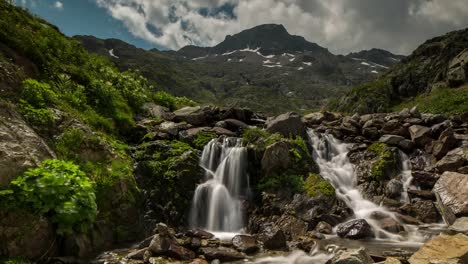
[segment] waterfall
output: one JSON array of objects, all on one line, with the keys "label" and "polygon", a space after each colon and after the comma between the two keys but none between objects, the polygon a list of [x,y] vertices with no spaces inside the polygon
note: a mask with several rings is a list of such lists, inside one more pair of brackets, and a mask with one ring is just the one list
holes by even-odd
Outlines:
[{"label": "waterfall", "polygon": [[200,228],[214,232],[240,232],[244,225],[242,210],[242,200],[248,196],[249,192],[249,179],[247,171],[247,149],[243,147],[240,139],[224,137],[223,138],[211,140],[204,148],[200,161],[200,166],[205,169],[205,182],[197,186],[194,194],[190,216],[190,226],[196,228]]},{"label": "waterfall", "polygon": [[409,199],[407,191],[411,185],[411,182],[413,178],[412,176],[411,169],[411,165],[410,161],[408,157],[404,152],[400,151],[401,162],[402,166],[402,171],[401,173],[402,177],[401,181],[403,185],[403,190],[401,196],[401,201],[404,202],[409,202]]},{"label": "waterfall", "polygon": [[[353,210],[355,218],[360,219],[365,219],[373,228],[376,238],[383,238],[397,241],[406,240],[402,236],[385,231],[380,227],[379,222],[373,216],[377,214],[382,216],[389,217],[397,221],[395,214],[389,211],[384,207],[365,199],[360,192],[357,187],[353,164],[349,160],[347,156],[349,149],[349,145],[339,141],[329,134],[320,134],[316,133],[312,130],[308,130],[308,134],[314,150],[313,155],[319,167],[321,176],[331,183],[335,188],[337,197],[346,203],[349,208]],[[411,174],[408,160],[406,157],[403,172],[403,176],[405,183],[405,187],[409,185]],[[417,233],[413,227],[403,225],[413,240],[419,240]]]}]

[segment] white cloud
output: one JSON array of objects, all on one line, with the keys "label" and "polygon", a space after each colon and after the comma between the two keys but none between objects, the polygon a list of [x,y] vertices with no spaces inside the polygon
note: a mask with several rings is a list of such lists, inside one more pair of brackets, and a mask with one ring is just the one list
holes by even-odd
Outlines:
[{"label": "white cloud", "polygon": [[[113,17],[122,21],[133,35],[153,43],[173,49],[177,49],[189,44],[211,46],[221,42],[227,34],[234,34],[240,31],[260,24],[271,23],[284,24],[290,33],[303,36],[310,41],[328,48],[335,53],[342,53],[375,47],[387,49],[399,53],[407,54],[426,39],[456,29],[468,26],[468,0],[391,0],[357,0],[353,1],[339,0],[322,1],[318,0],[95,0],[99,6],[106,8]],[[233,12],[234,18],[223,12],[214,12],[227,3],[234,6]],[[207,10],[210,16],[203,16],[199,10]]]},{"label": "white cloud", "polygon": [[58,1],[57,0],[54,4],[54,8],[61,10],[65,7],[64,6],[62,2]]}]

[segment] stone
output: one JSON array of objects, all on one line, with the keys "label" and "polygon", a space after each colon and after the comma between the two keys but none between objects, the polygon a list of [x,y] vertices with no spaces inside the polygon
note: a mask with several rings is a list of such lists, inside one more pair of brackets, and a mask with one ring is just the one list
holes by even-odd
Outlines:
[{"label": "stone", "polygon": [[288,138],[291,136],[300,136],[306,138],[307,135],[305,126],[301,119],[300,115],[293,112],[289,112],[278,116],[274,118],[268,119],[266,123],[266,130],[271,133],[278,133]]},{"label": "stone", "polygon": [[188,264],[209,264],[206,260],[202,259],[196,259],[191,262]]},{"label": "stone", "polygon": [[391,180],[387,182],[385,189],[385,195],[389,198],[399,198],[403,190],[403,185],[401,181],[397,179],[391,179]]},{"label": "stone", "polygon": [[243,122],[239,120],[233,119],[225,119],[224,121],[226,125],[226,128],[233,131],[237,131],[241,129],[244,129],[248,127],[248,125]]},{"label": "stone", "polygon": [[240,260],[245,258],[246,256],[240,252],[237,251],[233,249],[224,247],[206,247],[200,249],[201,254],[204,255],[207,260],[213,260],[217,259],[222,262],[226,262]]},{"label": "stone", "polygon": [[159,118],[170,121],[174,119],[175,115],[167,108],[153,103],[145,103],[143,107],[143,110],[148,117],[157,118]]},{"label": "stone", "polygon": [[461,52],[449,62],[448,66],[447,75],[447,80],[450,87],[456,87],[465,83],[468,79],[467,71],[468,53],[468,49],[466,49]]},{"label": "stone", "polygon": [[452,127],[452,123],[448,120],[444,121],[444,122],[433,125],[431,128],[432,135],[435,137],[439,137],[441,133],[445,130],[450,127]]},{"label": "stone", "polygon": [[224,135],[229,137],[233,137],[236,136],[236,133],[229,130],[225,128],[219,127],[214,127],[209,130],[209,131],[214,133],[220,136],[220,135]]},{"label": "stone", "polygon": [[39,166],[43,160],[56,158],[55,153],[50,149],[46,143],[32,128],[28,126],[19,113],[18,113],[8,104],[0,102],[0,189],[7,187],[10,182],[29,168]]},{"label": "stone", "polygon": [[271,250],[278,250],[285,249],[287,246],[286,241],[286,237],[284,233],[281,229],[277,230],[278,231],[269,230],[260,234],[260,240],[263,242],[264,248]]},{"label": "stone", "polygon": [[319,112],[315,112],[308,114],[303,117],[303,120],[305,124],[310,125],[317,125],[321,123],[325,120],[325,117],[323,113]]},{"label": "stone", "polygon": [[233,237],[232,242],[233,246],[238,250],[242,252],[249,254],[255,253],[259,248],[256,240],[254,237],[246,235],[237,235]]},{"label": "stone", "polygon": [[390,217],[387,217],[379,221],[380,225],[381,228],[389,232],[394,233],[398,233],[402,231],[404,231],[404,227],[397,221],[394,219]]},{"label": "stone", "polygon": [[415,118],[421,118],[421,113],[420,113],[418,108],[416,107],[418,106],[415,106],[411,108],[410,111],[411,116]]},{"label": "stone", "polygon": [[427,127],[419,125],[413,125],[409,127],[409,131],[411,138],[412,141],[418,146],[423,147],[428,144],[432,141],[431,136],[431,129]]},{"label": "stone", "polygon": [[145,252],[146,252],[148,248],[144,248],[140,249],[133,251],[128,254],[127,254],[125,258],[130,259],[139,260],[143,260]]},{"label": "stone", "polygon": [[250,124],[254,115],[254,114],[251,110],[244,108],[230,108],[221,112],[220,117],[220,119],[234,119],[242,121],[244,123]]},{"label": "stone", "polygon": [[437,223],[440,218],[436,208],[435,207],[433,202],[432,201],[424,200],[415,200],[400,207],[401,211],[405,213],[416,218],[417,219],[425,223]]},{"label": "stone", "polygon": [[411,116],[410,111],[408,108],[405,108],[401,110],[398,114],[400,116],[404,118],[407,118]]},{"label": "stone", "polygon": [[214,238],[214,234],[211,233],[207,231],[199,229],[194,229],[186,232],[185,235],[189,237],[194,237],[202,239],[210,239]]},{"label": "stone", "polygon": [[270,174],[271,172],[279,170],[288,168],[292,162],[290,152],[291,144],[286,141],[279,141],[267,147],[265,151],[261,160],[261,167],[265,174],[266,175]]},{"label": "stone", "polygon": [[425,171],[415,170],[413,170],[412,173],[412,184],[413,184],[423,189],[430,190],[432,190],[433,187],[439,178],[437,174]]},{"label": "stone", "polygon": [[455,172],[444,172],[439,179],[435,185],[433,190],[440,198],[442,203],[447,207],[457,216],[463,216],[468,215],[468,175]]},{"label": "stone", "polygon": [[378,264],[401,264],[401,261],[399,259],[391,257],[388,257],[385,261],[381,262],[376,263]]},{"label": "stone", "polygon": [[333,264],[370,264],[375,262],[373,260],[364,248],[360,248],[358,249],[351,249],[338,251],[336,255],[330,260],[326,263]]},{"label": "stone", "polygon": [[322,221],[320,221],[316,226],[314,230],[317,232],[324,234],[331,234],[332,232],[332,227],[329,223]]},{"label": "stone", "polygon": [[461,264],[468,263],[468,236],[463,234],[459,234],[452,236],[442,234],[427,242],[415,253],[409,258],[408,262],[411,264],[431,264],[435,263],[454,264]]},{"label": "stone", "polygon": [[467,235],[468,235],[468,217],[463,217],[456,219],[454,223],[448,229],[451,234],[455,234],[460,233]]},{"label": "stone", "polygon": [[456,171],[463,166],[468,163],[467,159],[468,151],[468,147],[460,147],[462,148],[457,148],[448,152],[446,156],[445,156],[434,165],[434,169],[439,173],[442,173],[446,171]]},{"label": "stone", "polygon": [[398,147],[403,150],[408,152],[413,150],[414,146],[413,142],[401,136],[395,135],[390,135],[386,134],[388,135],[383,135],[380,137],[379,142],[385,143],[389,145]]},{"label": "stone", "polygon": [[175,243],[171,243],[166,253],[165,254],[166,256],[181,260],[190,260],[195,258],[196,256],[196,254],[192,251],[181,246]]},{"label": "stone", "polygon": [[208,125],[214,119],[217,114],[219,110],[216,108],[209,106],[204,106],[202,107],[198,106],[193,107],[185,107],[174,111],[174,116],[175,114],[174,120],[178,122],[186,122],[195,126]]},{"label": "stone", "polygon": [[336,233],[337,231],[338,236],[345,238],[354,239],[361,239],[370,238],[374,236],[374,234],[372,228],[369,224],[365,219],[358,219],[354,220],[351,220],[347,222],[341,224],[337,226],[337,228]]},{"label": "stone", "polygon": [[458,142],[454,135],[453,129],[451,128],[447,128],[447,129],[443,131],[440,135],[438,140],[434,142],[434,144],[432,147],[432,153],[435,158],[439,160],[440,159],[444,157],[450,150],[456,147]]}]

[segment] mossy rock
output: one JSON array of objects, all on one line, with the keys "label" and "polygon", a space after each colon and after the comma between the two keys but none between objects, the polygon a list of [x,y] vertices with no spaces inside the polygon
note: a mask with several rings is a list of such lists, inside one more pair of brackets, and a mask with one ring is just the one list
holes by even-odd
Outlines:
[{"label": "mossy rock", "polygon": [[371,172],[370,179],[380,182],[391,178],[401,169],[400,158],[399,153],[397,148],[388,146],[384,143],[374,143],[367,148],[367,149],[375,155],[375,159],[372,163],[371,168]]},{"label": "mossy rock", "polygon": [[335,194],[335,190],[333,186],[327,181],[322,178],[319,174],[310,174],[308,178],[306,180],[304,184],[304,192],[310,197],[316,197],[321,195],[330,196],[334,196]]}]

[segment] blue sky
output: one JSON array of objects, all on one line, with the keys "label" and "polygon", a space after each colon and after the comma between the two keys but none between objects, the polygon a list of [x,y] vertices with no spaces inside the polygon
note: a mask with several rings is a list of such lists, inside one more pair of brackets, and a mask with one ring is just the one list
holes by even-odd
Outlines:
[{"label": "blue sky", "polygon": [[94,0],[64,0],[60,1],[61,5],[56,3],[59,1],[50,0],[25,1],[17,0],[17,4],[26,8],[31,12],[45,19],[60,28],[63,33],[69,36],[80,35],[92,35],[101,38],[118,38],[134,45],[146,49],[155,48],[164,49],[161,45],[153,44],[147,41],[132,35],[125,26],[122,21],[117,20],[108,14],[107,10],[98,6]]}]

